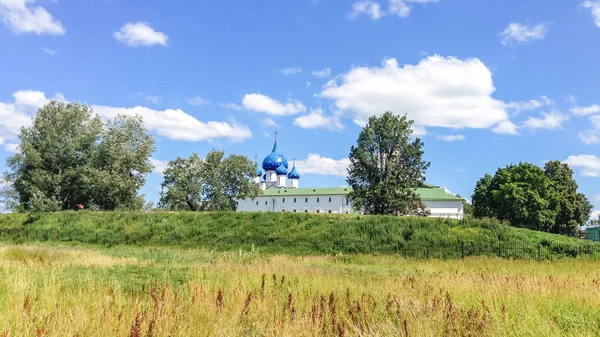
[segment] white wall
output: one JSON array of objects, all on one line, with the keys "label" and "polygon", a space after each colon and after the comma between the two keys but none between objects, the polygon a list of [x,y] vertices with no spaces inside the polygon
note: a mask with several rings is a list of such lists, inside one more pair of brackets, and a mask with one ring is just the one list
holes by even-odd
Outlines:
[{"label": "white wall", "polygon": [[[258,196],[255,200],[247,199],[238,201],[237,211],[244,212],[268,211],[283,212],[295,212],[324,213],[349,213],[351,209],[351,203],[347,201],[345,195],[321,195],[299,196],[288,195],[284,196]],[[294,203],[294,197],[296,200]]]},{"label": "white wall", "polygon": [[429,209],[431,213],[431,217],[438,217],[459,219],[463,219],[463,204],[461,200],[452,200],[448,201],[422,201]]}]

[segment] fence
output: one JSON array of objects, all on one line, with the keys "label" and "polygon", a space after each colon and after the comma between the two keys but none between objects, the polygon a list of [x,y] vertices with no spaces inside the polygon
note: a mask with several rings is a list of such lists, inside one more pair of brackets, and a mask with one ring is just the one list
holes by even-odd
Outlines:
[{"label": "fence", "polygon": [[[334,242],[332,247],[325,249],[331,253],[343,252],[348,253],[394,254],[406,257],[421,259],[457,259],[478,256],[492,256],[509,259],[552,260],[566,258],[600,259],[600,244],[586,244],[592,242],[582,240],[580,244],[551,244],[508,243],[486,244],[459,242],[450,244],[438,243],[415,243],[408,241],[400,241],[383,245],[373,245],[370,239],[365,237],[360,243],[359,250],[353,249],[349,251],[345,248],[346,244]],[[154,235],[150,232],[146,233],[133,233],[127,234],[121,231],[84,230],[77,228],[39,228],[23,227],[21,228],[0,228],[0,241],[9,241],[22,242],[26,241],[77,242],[92,244],[113,245],[120,244],[151,245],[191,245],[190,237],[184,234],[173,231],[165,235]]]}]

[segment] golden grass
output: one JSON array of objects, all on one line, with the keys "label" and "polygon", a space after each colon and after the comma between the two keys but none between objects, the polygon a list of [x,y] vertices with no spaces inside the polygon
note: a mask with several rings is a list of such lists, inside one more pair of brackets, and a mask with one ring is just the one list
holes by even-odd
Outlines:
[{"label": "golden grass", "polygon": [[426,261],[410,260],[389,256],[317,257],[263,256],[254,252],[213,253],[205,251],[168,248],[82,248],[47,246],[0,246],[0,336],[341,336],[597,336],[600,332],[600,270],[596,261],[566,260],[553,262],[515,261],[487,258],[445,261],[435,260]]}]

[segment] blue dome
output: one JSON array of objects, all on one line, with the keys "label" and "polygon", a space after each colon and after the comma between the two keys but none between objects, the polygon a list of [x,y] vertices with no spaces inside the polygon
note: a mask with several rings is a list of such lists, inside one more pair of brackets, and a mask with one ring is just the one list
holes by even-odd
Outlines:
[{"label": "blue dome", "polygon": [[262,175],[262,177],[263,181],[266,181],[266,173]]},{"label": "blue dome", "polygon": [[299,179],[300,177],[300,175],[296,169],[295,164],[292,169],[289,173],[287,177],[290,179]]},{"label": "blue dome", "polygon": [[263,174],[261,170],[259,170],[261,169],[257,167],[257,169],[255,175],[257,177],[261,177]]},{"label": "blue dome", "polygon": [[286,175],[287,173],[287,169],[282,163],[275,171],[277,175]]},{"label": "blue dome", "polygon": [[281,155],[278,146],[277,141],[275,141],[272,152],[263,160],[262,167],[265,171],[271,171],[275,170],[282,164],[287,170],[288,166],[288,162],[286,158]]}]

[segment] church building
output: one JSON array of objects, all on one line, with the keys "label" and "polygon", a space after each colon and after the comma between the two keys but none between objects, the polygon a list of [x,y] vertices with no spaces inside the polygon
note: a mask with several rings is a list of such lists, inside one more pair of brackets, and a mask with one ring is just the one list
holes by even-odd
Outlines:
[{"label": "church building", "polygon": [[[262,162],[262,171],[259,167],[253,179],[254,183],[259,184],[262,191],[254,200],[250,198],[238,200],[237,211],[244,212],[294,212],[317,213],[332,213],[345,214],[356,213],[347,195],[352,189],[348,187],[316,188],[300,188],[300,176],[294,161],[290,170],[287,160],[279,149],[277,135],[272,151]],[[431,213],[430,217],[438,217],[462,219],[463,215],[463,199],[452,194],[444,188],[428,184],[416,189],[423,203],[427,206]]]}]

